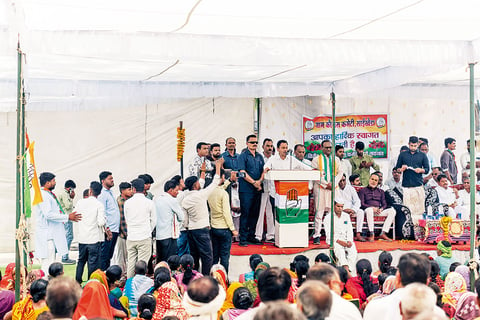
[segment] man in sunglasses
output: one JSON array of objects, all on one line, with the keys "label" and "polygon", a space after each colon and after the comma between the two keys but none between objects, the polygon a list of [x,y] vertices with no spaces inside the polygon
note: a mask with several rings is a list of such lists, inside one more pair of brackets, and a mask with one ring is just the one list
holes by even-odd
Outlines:
[{"label": "man in sunglasses", "polygon": [[263,169],[265,164],[262,155],[257,151],[258,139],[256,135],[252,134],[246,137],[247,147],[238,157],[239,183],[239,194],[241,210],[240,223],[240,246],[246,246],[249,244],[261,244],[261,241],[255,238],[256,225],[258,220],[262,191],[262,184],[264,177]]}]

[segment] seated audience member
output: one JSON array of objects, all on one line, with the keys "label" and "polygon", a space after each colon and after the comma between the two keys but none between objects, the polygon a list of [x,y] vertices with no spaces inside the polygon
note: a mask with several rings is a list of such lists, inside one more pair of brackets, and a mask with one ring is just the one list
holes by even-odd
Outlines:
[{"label": "seated audience member", "polygon": [[247,311],[237,318],[239,320],[246,320],[253,319],[255,315],[258,311],[262,307],[264,303],[276,301],[287,301],[288,296],[290,289],[292,280],[289,274],[286,270],[274,267],[268,269],[261,273],[258,279],[258,292],[261,302],[260,306]]},{"label": "seated audience member", "polygon": [[350,293],[347,292],[345,285],[352,276],[350,272],[345,267],[341,266],[336,266],[336,268],[339,274],[340,280],[343,286],[343,289],[341,293],[342,298],[346,299],[347,300],[351,300],[353,299]]},{"label": "seated audience member", "polygon": [[330,263],[331,261],[329,257],[329,256],[324,253],[319,253],[315,258],[315,264],[322,262],[325,263]]},{"label": "seated audience member", "polygon": [[153,319],[153,314],[155,310],[156,306],[156,301],[154,296],[150,294],[142,294],[138,300],[138,304],[137,308],[138,312],[138,318],[129,318],[132,320],[136,319],[143,320],[149,320]]},{"label": "seated audience member", "polygon": [[270,268],[269,264],[265,262],[260,262],[257,266],[254,273],[254,279],[245,282],[243,285],[245,287],[249,290],[254,300],[254,302],[253,307],[257,307],[261,301],[259,296],[258,295],[258,287],[257,283],[260,276],[264,271]]},{"label": "seated audience member", "polygon": [[306,275],[308,271],[309,267],[309,260],[306,256],[302,255],[297,255],[292,263],[290,263],[290,271],[293,272],[292,281],[292,285],[296,288],[295,290],[302,285],[302,284],[306,279]]},{"label": "seated audience member", "polygon": [[[367,304],[364,314],[364,320],[378,320],[379,318],[397,320],[403,319],[400,313],[400,302],[405,294],[405,287],[411,283],[420,283],[427,284],[430,276],[430,263],[427,257],[423,255],[415,253],[406,253],[401,256],[398,265],[398,272],[396,273],[397,287],[390,295],[382,298],[373,300]],[[444,311],[436,306],[434,309],[434,313],[444,317]]]},{"label": "seated audience member", "polygon": [[210,276],[212,276],[223,288],[226,291],[228,287],[228,278],[227,273],[223,265],[218,263],[212,266],[210,272]]},{"label": "seated audience member", "polygon": [[444,285],[444,281],[441,279],[440,272],[440,267],[438,263],[434,260],[431,260],[430,263],[431,264],[431,268],[430,283],[434,283],[440,287],[443,292]]},{"label": "seated audience member", "polygon": [[[463,215],[467,215],[465,217],[461,216],[463,220],[470,220],[469,213],[470,215],[470,194],[471,190],[470,185],[470,181],[469,177],[462,177],[463,186],[464,188],[463,189],[458,191],[458,203],[459,207],[465,208],[461,210]],[[480,208],[479,203],[480,205],[480,196],[479,192],[475,190],[475,210],[477,218],[477,221],[479,221]]]},{"label": "seated audience member", "polygon": [[[354,187],[346,184],[346,178],[344,174],[338,184],[339,188],[337,192],[336,197],[343,200],[343,211],[358,221],[364,221],[364,211],[360,209],[361,203],[357,192]],[[366,241],[361,235],[363,225],[357,223],[357,233],[355,239],[357,241]]]},{"label": "seated audience member", "polygon": [[264,307],[260,308],[253,318],[253,320],[303,320],[307,319],[301,312],[294,308],[290,305],[282,301],[275,301],[266,303]]},{"label": "seated audience member", "polygon": [[233,302],[233,298],[235,290],[239,288],[244,287],[242,283],[238,282],[232,282],[229,286],[226,291],[226,298],[224,302],[224,303],[219,311],[219,316],[221,316],[226,310],[234,308]]},{"label": "seated audience member", "polygon": [[116,265],[112,265],[105,271],[105,275],[107,279],[107,283],[109,288],[109,292],[108,296],[110,304],[112,307],[120,312],[124,312],[127,317],[129,313],[128,306],[128,298],[124,296],[122,291],[120,288],[120,281],[122,277],[122,270],[120,266]]},{"label": "seated audience member", "polygon": [[107,292],[105,286],[99,281],[95,280],[91,280],[84,286],[82,294],[77,306],[73,315],[73,320],[100,318],[105,319],[113,319],[114,315],[113,313],[113,309],[110,305]]},{"label": "seated audience member", "polygon": [[191,282],[188,286],[188,288],[183,298],[183,304],[187,313],[191,315],[190,319],[217,319],[217,313],[223,304],[226,296],[226,293],[216,280],[209,276],[205,276]]},{"label": "seated audience member", "polygon": [[82,290],[79,284],[73,278],[61,276],[51,280],[48,285],[47,288],[46,302],[48,307],[53,318],[64,318],[68,319],[72,318],[74,311],[76,308],[82,294]]},{"label": "seated audience member", "polygon": [[432,177],[430,178],[426,184],[429,187],[435,188],[438,187],[438,183],[437,179],[440,174],[442,174],[442,170],[441,167],[433,167],[432,170],[432,174],[431,172]]},{"label": "seated audience member", "polygon": [[141,260],[137,262],[136,261],[134,269],[135,274],[132,278],[128,278],[125,284],[124,295],[128,298],[129,302],[129,306],[130,312],[132,316],[138,316],[137,304],[138,306],[138,300],[142,294],[146,293],[154,284],[153,280],[146,276],[147,268],[147,263]]},{"label": "seated audience member", "polygon": [[449,272],[455,272],[456,268],[461,265],[461,263],[457,261],[456,261],[452,263],[449,268]]},{"label": "seated audience member", "polygon": [[361,186],[360,176],[357,174],[351,174],[353,175],[349,176],[349,181],[352,186],[361,187],[362,185]]},{"label": "seated audience member", "polygon": [[222,317],[223,320],[233,320],[240,316],[240,315],[244,313],[252,307],[253,303],[253,298],[250,292],[247,288],[243,287],[237,287],[233,293],[232,300],[232,304],[233,308],[230,308],[223,312]]},{"label": "seated audience member", "polygon": [[354,304],[346,300],[341,297],[343,285],[338,272],[333,266],[325,263],[318,263],[310,268],[307,274],[307,282],[313,280],[317,280],[322,282],[329,287],[332,294],[332,306],[330,312],[329,319],[342,320],[361,320],[362,317],[359,311]]},{"label": "seated audience member", "polygon": [[393,259],[392,255],[388,252],[386,251],[382,251],[379,256],[378,260],[378,264],[379,270],[374,273],[373,275],[376,277],[381,274],[383,273],[387,273],[390,268],[391,268],[391,264],[393,260]]},{"label": "seated audience member", "polygon": [[181,273],[178,273],[175,277],[177,283],[182,294],[186,291],[189,284],[192,281],[202,277],[204,275],[194,269],[194,260],[192,256],[188,254],[186,254],[180,257],[180,267]]},{"label": "seated audience member", "polygon": [[421,283],[413,283],[406,286],[404,290],[404,294],[400,301],[400,312],[404,320],[414,319],[414,317],[422,312],[433,312],[436,304],[436,296],[433,290],[426,285]]},{"label": "seated audience member", "polygon": [[462,219],[464,217],[469,219],[468,214],[466,208],[458,205],[457,198],[456,189],[450,188],[448,185],[448,180],[446,175],[441,174],[437,177],[438,185],[439,185],[436,189],[438,196],[439,203],[443,204],[447,204],[449,208],[447,212],[443,213],[455,219],[457,214],[461,215]]},{"label": "seated audience member", "polygon": [[23,299],[15,304],[10,314],[5,315],[2,319],[25,320],[36,320],[39,314],[45,311],[49,310],[46,304],[46,292],[48,283],[49,282],[43,279],[40,279],[33,282],[30,287],[29,294]]},{"label": "seated audience member", "polygon": [[188,314],[183,306],[180,292],[178,287],[171,279],[167,268],[161,267],[155,271],[156,273],[154,282],[155,282],[157,300],[156,301],[156,308],[152,319],[156,320],[160,320],[167,316],[176,316],[180,320],[184,320],[188,319]]},{"label": "seated audience member", "polygon": [[316,280],[309,280],[300,288],[297,294],[297,308],[305,315],[307,319],[312,320],[322,320],[326,319],[329,315],[332,307],[333,299],[332,295],[336,293],[331,293],[329,289],[323,282]]},{"label": "seated audience member", "polygon": [[239,282],[243,283],[249,280],[253,280],[254,276],[254,272],[256,268],[259,263],[263,262],[263,258],[258,254],[254,254],[249,257],[249,264],[252,271],[242,274],[239,277]]},{"label": "seated audience member", "polygon": [[175,255],[168,257],[167,261],[169,268],[171,271],[173,277],[177,274],[181,273],[180,272],[180,256],[176,255]]},{"label": "seated audience member", "polygon": [[[368,186],[359,191],[359,197],[361,201],[361,207],[365,212],[367,220],[368,228],[370,235],[367,241],[374,242],[374,215],[379,216],[385,216],[387,217],[384,223],[379,239],[388,241],[392,241],[386,234],[390,229],[394,221],[396,213],[393,208],[387,208],[387,205],[385,197],[385,192],[378,187],[380,176],[374,172],[370,177]],[[359,224],[363,225],[363,220],[361,221],[357,218],[357,225]]]},{"label": "seated audience member", "polygon": [[51,264],[48,269],[49,276],[49,280],[50,280],[59,276],[65,275],[64,274],[63,264],[59,262],[55,262]]},{"label": "seated audience member", "polygon": [[364,304],[369,296],[374,293],[378,290],[378,281],[371,276],[372,271],[372,267],[370,262],[366,259],[360,259],[356,264],[356,268],[357,276],[351,278],[347,281],[346,286],[347,291],[351,294],[354,299],[359,299],[361,309],[364,309]]},{"label": "seated audience member", "polygon": [[440,268],[440,275],[442,280],[445,279],[445,278],[449,271],[450,265],[456,261],[452,256],[452,247],[451,243],[445,240],[441,240],[437,245],[437,256],[435,260],[438,264]]},{"label": "seated audience member", "polygon": [[336,258],[337,257],[339,265],[349,268],[352,271],[357,257],[357,250],[353,240],[353,228],[350,219],[350,215],[343,211],[343,199],[337,198],[334,204],[334,234],[331,236],[331,215],[326,215],[324,222],[327,245],[330,244],[333,236],[333,247]]},{"label": "seated audience member", "polygon": [[401,194],[403,194],[402,183],[402,172],[397,169],[398,168],[393,168],[392,171],[392,177],[385,182],[385,186],[387,190],[388,189],[392,190],[396,188]]},{"label": "seated audience member", "polygon": [[457,305],[463,294],[467,292],[467,286],[464,278],[459,273],[451,272],[447,274],[445,280],[445,284],[443,296],[442,301],[444,310],[450,318],[453,318],[455,314],[458,309]]}]

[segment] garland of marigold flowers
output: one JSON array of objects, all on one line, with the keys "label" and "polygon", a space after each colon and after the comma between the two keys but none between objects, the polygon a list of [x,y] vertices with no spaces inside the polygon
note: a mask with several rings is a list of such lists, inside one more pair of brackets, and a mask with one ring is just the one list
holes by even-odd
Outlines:
[{"label": "garland of marigold flowers", "polygon": [[179,127],[177,127],[177,161],[180,162],[183,157],[185,144],[185,129],[183,129]]}]

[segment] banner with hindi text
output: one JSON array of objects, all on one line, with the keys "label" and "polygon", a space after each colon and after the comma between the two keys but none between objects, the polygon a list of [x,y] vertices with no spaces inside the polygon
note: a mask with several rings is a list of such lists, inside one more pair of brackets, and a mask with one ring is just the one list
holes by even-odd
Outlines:
[{"label": "banner with hindi text", "polygon": [[[355,143],[359,141],[364,142],[365,146],[364,152],[375,158],[388,158],[388,114],[373,114],[371,115],[342,115],[336,117],[335,136],[335,144],[344,146],[345,150],[345,159],[355,155]],[[332,117],[328,116],[308,117],[303,115],[303,129],[304,143],[306,150],[306,158],[312,159],[321,151],[321,142],[324,140],[332,140]]]}]

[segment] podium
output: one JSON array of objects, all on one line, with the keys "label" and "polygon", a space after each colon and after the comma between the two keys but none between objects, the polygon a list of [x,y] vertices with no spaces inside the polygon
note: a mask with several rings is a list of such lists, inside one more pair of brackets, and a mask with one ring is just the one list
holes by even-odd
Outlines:
[{"label": "podium", "polygon": [[319,171],[301,171],[279,170],[271,170],[265,174],[265,179],[274,181],[275,187],[275,206],[274,210],[275,220],[275,245],[280,248],[293,247],[308,247],[309,231],[308,233],[309,211],[309,193],[308,186],[310,180],[319,180]]}]

